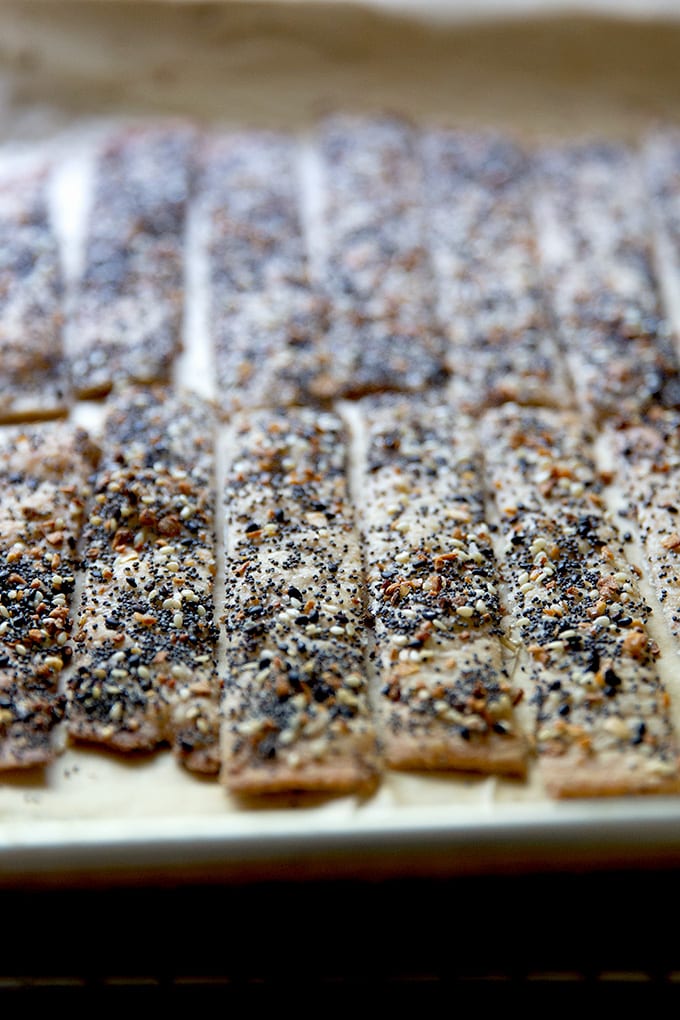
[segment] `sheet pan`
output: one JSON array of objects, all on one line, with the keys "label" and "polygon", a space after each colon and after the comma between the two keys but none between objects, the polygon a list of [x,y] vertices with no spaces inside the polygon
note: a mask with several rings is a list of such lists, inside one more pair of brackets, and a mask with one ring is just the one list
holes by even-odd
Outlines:
[{"label": "sheet pan", "polygon": [[[416,118],[463,125],[494,125],[529,139],[597,134],[637,137],[658,120],[677,119],[680,105],[680,23],[635,6],[599,4],[587,15],[554,3],[542,19],[531,4],[482,4],[488,17],[470,17],[470,5],[346,4],[117,4],[102,0],[96,3],[6,3],[0,12],[0,143],[19,155],[55,145],[72,164],[55,195],[65,239],[77,228],[79,183],[87,168],[78,155],[87,138],[113,119],[183,113],[207,124],[271,124],[305,132],[319,113],[332,108],[399,110]],[[164,752],[129,762],[98,751],[68,750],[43,774],[10,776],[0,781],[0,883],[70,879],[111,881],[115,876],[369,874],[495,872],[568,866],[599,867],[646,865],[680,861],[680,799],[550,803],[534,778],[527,783],[468,776],[388,775],[371,797],[322,800],[292,798],[255,805],[231,801],[216,783],[187,775]],[[202,389],[206,351],[199,310],[187,318],[188,349],[182,364]],[[83,406],[76,413],[81,420],[96,420],[97,409]]]}]

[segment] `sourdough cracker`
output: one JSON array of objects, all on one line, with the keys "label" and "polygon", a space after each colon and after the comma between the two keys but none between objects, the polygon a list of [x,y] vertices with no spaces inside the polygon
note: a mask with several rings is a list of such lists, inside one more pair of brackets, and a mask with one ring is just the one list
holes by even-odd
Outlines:
[{"label": "sourdough cracker", "polygon": [[216,772],[219,686],[217,678],[213,591],[215,569],[214,452],[210,408],[199,398],[158,388],[125,390],[118,395],[107,416],[102,458],[82,542],[85,570],[79,611],[73,672],[68,683],[68,722],[70,737],[120,750],[150,750],[163,742],[170,742],[177,757],[191,770]]},{"label": "sourdough cracker", "polygon": [[89,477],[97,458],[97,451],[84,431],[65,424],[57,423],[41,426],[17,426],[4,430],[0,438],[0,536],[0,769],[25,768],[50,762],[56,753],[52,731],[64,713],[59,687],[60,675],[71,659],[72,599],[77,565],[76,548],[89,489]]},{"label": "sourdough cracker", "polygon": [[257,795],[288,790],[343,792],[362,788],[374,780],[378,764],[374,729],[367,696],[363,586],[360,551],[346,484],[346,441],[341,421],[333,414],[306,409],[286,412],[259,412],[235,417],[225,492],[227,523],[227,566],[226,589],[227,668],[224,686],[222,737],[222,780],[230,791]]},{"label": "sourdough cracker", "polygon": [[[489,487],[495,499],[503,550],[504,593],[510,612],[509,638],[519,647],[517,682],[523,682],[535,713],[535,739],[539,768],[554,795],[661,792],[680,788],[677,739],[672,724],[669,698],[656,665],[659,650],[646,625],[651,612],[641,595],[636,570],[626,560],[623,541],[605,510],[602,487],[592,455],[592,433],[572,414],[507,407],[485,417],[483,431]],[[562,762],[578,762],[578,769],[562,766]]]},{"label": "sourdough cracker", "polygon": [[377,690],[376,708],[387,765],[397,768],[471,769],[520,775],[526,771],[527,746],[513,713],[513,702],[522,694],[511,687],[501,641],[498,577],[485,515],[480,455],[471,430],[452,406],[422,397],[365,398],[360,404],[356,428],[365,441],[357,486],[371,616],[375,620]]}]

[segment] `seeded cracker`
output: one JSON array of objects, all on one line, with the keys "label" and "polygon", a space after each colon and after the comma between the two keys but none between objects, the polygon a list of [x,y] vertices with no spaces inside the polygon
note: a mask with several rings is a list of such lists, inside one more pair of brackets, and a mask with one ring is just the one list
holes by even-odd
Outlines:
[{"label": "seeded cracker", "polygon": [[50,223],[46,191],[48,179],[46,171],[33,172],[16,179],[3,180],[0,186],[0,422],[56,417],[66,413],[66,386],[62,342],[62,280],[57,241]]},{"label": "seeded cracker", "polygon": [[85,268],[73,308],[69,331],[73,385],[79,397],[102,396],[117,382],[129,380],[140,382],[168,381],[174,357],[181,347],[184,269],[184,239],[186,208],[193,177],[193,154],[197,137],[194,129],[180,124],[161,124],[124,128],[109,138],[98,159],[85,253]]},{"label": "seeded cracker", "polygon": [[659,652],[645,625],[650,611],[640,595],[636,572],[625,560],[621,540],[603,508],[601,487],[590,452],[593,435],[570,414],[506,406],[485,416],[482,432],[490,488],[495,497],[504,551],[504,593],[511,615],[511,636],[519,650],[519,682],[525,687],[536,710],[535,738],[541,772],[549,792],[556,797],[670,792],[680,789],[677,744],[670,719],[669,700],[654,662]]},{"label": "seeded cracker", "polygon": [[646,421],[620,431],[610,431],[609,436],[612,447],[617,453],[631,507],[638,524],[643,546],[647,559],[650,578],[673,637],[677,640],[680,634],[680,413],[653,409]]},{"label": "seeded cracker", "polygon": [[448,405],[412,398],[368,398],[360,403],[361,430],[368,438],[360,485],[360,515],[368,573],[369,607],[375,619],[379,680],[378,713],[387,764],[397,768],[469,769],[523,775],[526,768],[526,746],[514,720],[513,703],[520,695],[510,685],[502,653],[497,575],[483,503],[483,483],[479,452],[471,434]]},{"label": "seeded cracker", "polygon": [[639,159],[626,146],[612,143],[593,143],[545,150],[538,159],[536,221],[545,280],[581,408],[596,419],[614,415],[632,416],[655,404],[672,408],[680,406],[680,371],[672,337],[662,311],[659,285],[653,265],[651,208],[643,184]]},{"label": "seeded cracker", "polygon": [[148,750],[168,740],[177,755],[192,771],[217,771],[218,685],[215,668],[216,629],[214,623],[213,581],[215,569],[213,422],[211,408],[195,396],[174,394],[161,388],[125,391],[115,400],[107,417],[102,461],[84,534],[85,577],[76,637],[75,668],[69,684],[69,731],[73,738],[99,743],[118,750]]},{"label": "seeded cracker", "polygon": [[[676,129],[666,128],[655,132],[646,139],[642,151],[642,160],[646,186],[651,197],[651,203],[659,233],[665,243],[668,256],[669,281],[674,292],[677,292],[678,273],[680,275],[680,132]],[[675,299],[677,328],[677,295]],[[677,344],[677,329],[675,339]]]},{"label": "seeded cracker", "polygon": [[324,207],[322,224],[324,252],[322,282],[333,309],[328,343],[336,394],[355,396],[383,390],[420,390],[443,381],[445,343],[434,314],[435,298],[432,269],[426,247],[427,231],[424,213],[422,172],[418,156],[415,129],[398,118],[337,115],[322,122],[319,139]]},{"label": "seeded cracker", "polygon": [[234,133],[214,139],[206,146],[203,186],[209,225],[211,331],[215,349],[220,408],[226,416],[239,408],[302,403],[306,398],[325,395],[324,364],[320,345],[326,326],[323,301],[311,291],[301,219],[298,143],[293,137],[273,132],[254,131]]},{"label": "seeded cracker", "polygon": [[3,495],[0,510],[0,769],[23,768],[48,763],[55,755],[51,731],[62,716],[62,700],[58,693],[59,674],[70,659],[70,600],[75,580],[76,546],[88,492],[88,481],[97,453],[84,432],[62,424],[5,429],[0,436],[0,486]]},{"label": "seeded cracker", "polygon": [[310,410],[265,412],[235,417],[226,489],[228,537],[226,603],[228,658],[222,728],[223,782],[236,793],[261,794],[297,790],[340,792],[355,790],[371,782],[377,767],[374,730],[369,711],[365,666],[363,586],[360,553],[345,477],[347,451],[344,430],[337,416]]},{"label": "seeded cracker", "polygon": [[473,413],[490,406],[513,400],[522,404],[567,407],[573,403],[571,387],[553,325],[546,308],[538,274],[535,235],[530,213],[533,178],[530,161],[517,145],[500,135],[431,129],[424,132],[422,144],[426,170],[426,188],[432,256],[438,285],[439,313],[449,342],[448,359],[456,395],[465,408]]}]

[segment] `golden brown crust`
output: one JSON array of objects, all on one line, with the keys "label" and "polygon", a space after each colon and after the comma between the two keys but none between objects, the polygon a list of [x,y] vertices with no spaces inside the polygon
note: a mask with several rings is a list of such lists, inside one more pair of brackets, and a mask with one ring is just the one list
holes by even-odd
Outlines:
[{"label": "golden brown crust", "polygon": [[542,759],[541,773],[546,789],[550,796],[558,798],[573,798],[594,796],[607,797],[638,795],[660,795],[680,792],[680,780],[677,770],[672,767],[658,769],[646,763],[642,764],[633,756],[614,752],[598,761],[577,752],[571,752],[559,757]]},{"label": "golden brown crust", "polygon": [[317,749],[305,746],[304,740],[297,746],[292,763],[271,763],[254,759],[249,750],[242,747],[236,750],[227,736],[223,780],[230,792],[240,795],[255,796],[295,792],[340,794],[360,791],[375,783],[376,773],[373,763],[375,752],[374,740],[367,733],[362,741],[354,737],[336,742],[331,753],[319,760]]},{"label": "golden brown crust", "polygon": [[424,770],[467,771],[524,777],[527,770],[527,746],[524,738],[513,736],[493,739],[475,734],[465,738],[449,731],[437,733],[431,726],[422,735],[408,731],[408,711],[397,707],[393,710],[395,714],[404,716],[403,728],[394,736],[388,734],[384,738],[384,752],[386,764],[391,768],[399,770]]}]

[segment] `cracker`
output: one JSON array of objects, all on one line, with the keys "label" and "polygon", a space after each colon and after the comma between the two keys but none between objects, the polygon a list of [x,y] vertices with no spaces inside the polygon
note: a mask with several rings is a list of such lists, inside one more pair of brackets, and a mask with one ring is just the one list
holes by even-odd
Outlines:
[{"label": "cracker", "polygon": [[648,575],[673,638],[680,639],[680,487],[680,416],[677,412],[655,409],[647,420],[625,429],[609,432],[609,446],[614,452],[625,483],[632,513],[637,522],[648,568]]},{"label": "cracker", "polygon": [[215,352],[220,409],[226,415],[243,408],[301,403],[315,395],[324,395],[322,338],[325,327],[325,304],[310,286],[300,204],[299,144],[293,136],[267,131],[238,132],[212,139],[206,149],[203,188],[209,227],[208,251],[210,260],[210,323]]},{"label": "cracker", "polygon": [[645,183],[650,196],[652,210],[655,215],[657,225],[660,229],[669,247],[675,279],[680,268],[680,153],[680,133],[677,129],[667,128],[656,131],[645,139],[642,150],[642,160]]},{"label": "cracker", "polygon": [[468,769],[524,775],[528,751],[512,710],[519,693],[511,687],[502,653],[497,572],[485,516],[480,455],[471,432],[449,405],[416,397],[362,400],[357,426],[367,445],[359,479],[360,518],[368,576],[369,608],[375,621],[378,683],[377,705],[386,762],[396,768]]},{"label": "cracker", "polygon": [[653,221],[637,155],[623,144],[610,143],[588,143],[545,150],[538,159],[535,217],[545,278],[580,407],[593,418],[637,415],[653,404],[669,407],[680,407],[680,368],[669,326],[664,318],[652,247]]},{"label": "cracker", "polygon": [[333,308],[329,333],[329,374],[336,393],[353,396],[384,390],[420,390],[443,381],[445,374],[443,335],[434,314],[435,298],[424,211],[422,170],[418,156],[416,131],[407,123],[395,117],[337,115],[322,122],[318,142],[321,165],[323,254],[321,271],[322,285]]},{"label": "cracker", "polygon": [[517,645],[519,656],[517,681],[526,684],[535,713],[535,739],[541,773],[554,796],[658,793],[680,788],[677,739],[672,726],[668,697],[656,664],[659,651],[646,626],[651,611],[641,596],[637,573],[625,558],[622,540],[605,511],[602,488],[591,453],[593,435],[575,416],[563,413],[507,407],[487,413],[482,428],[490,491],[494,494],[503,547],[503,592],[511,616],[510,639]]},{"label": "cracker", "polygon": [[76,547],[88,492],[88,478],[96,458],[96,451],[83,430],[57,423],[43,426],[11,427],[0,434],[0,627],[0,769],[23,768],[48,763],[56,755],[52,735],[63,709],[59,688],[60,673],[70,660],[71,602],[77,564]]},{"label": "cracker", "polygon": [[193,771],[216,772],[218,765],[218,716],[219,686],[215,667],[216,645],[213,592],[215,565],[213,424],[211,410],[200,398],[157,388],[121,392],[107,415],[102,457],[83,541],[85,572],[75,640],[74,672],[69,680],[68,705],[69,731],[72,737],[123,751],[151,749],[169,740],[177,757]]},{"label": "cracker", "polygon": [[573,404],[573,392],[553,325],[546,308],[538,274],[535,234],[530,214],[533,176],[529,157],[512,141],[499,134],[430,129],[423,134],[423,148],[431,248],[438,286],[439,313],[448,339],[448,359],[456,395],[464,408],[474,413],[502,402],[568,407]]},{"label": "cracker", "polygon": [[346,442],[343,426],[336,416],[307,409],[284,413],[264,412],[235,416],[226,486],[228,540],[226,590],[227,664],[222,726],[223,782],[232,792],[258,794],[295,790],[344,792],[362,788],[374,778],[377,767],[374,727],[370,715],[365,668],[365,630],[361,557],[345,480]]},{"label": "cracker", "polygon": [[68,331],[74,389],[80,398],[105,395],[117,381],[162,382],[169,379],[174,357],[181,348],[184,269],[184,237],[187,202],[192,185],[196,132],[185,124],[161,123],[123,128],[109,136],[99,155],[86,241],[85,266],[74,303]]},{"label": "cracker", "polygon": [[64,363],[62,337],[63,315],[63,286],[58,245],[50,220],[47,197],[49,177],[47,168],[2,181],[0,188],[0,422],[6,422],[57,417],[67,412],[67,375]]}]

